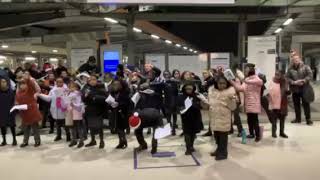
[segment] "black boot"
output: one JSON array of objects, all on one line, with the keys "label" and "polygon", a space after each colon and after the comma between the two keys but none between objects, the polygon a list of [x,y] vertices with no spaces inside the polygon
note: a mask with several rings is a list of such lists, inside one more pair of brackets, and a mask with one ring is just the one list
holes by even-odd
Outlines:
[{"label": "black boot", "polygon": [[105,146],[105,144],[103,140],[101,140],[99,145],[99,149],[103,149]]},{"label": "black boot", "polygon": [[151,133],[151,128],[148,128],[147,135],[150,135]]},{"label": "black boot", "polygon": [[287,139],[288,137],[283,131],[281,134],[280,132],[280,137],[285,138]]},{"label": "black boot", "polygon": [[12,146],[17,146],[17,140],[15,138],[12,143]]},{"label": "black boot", "polygon": [[185,137],[186,150],[185,155],[191,155],[192,153],[192,139],[191,135],[187,134],[186,133],[184,137]]},{"label": "black boot", "polygon": [[36,142],[34,145],[34,147],[39,147],[41,144],[41,142]]},{"label": "black boot", "polygon": [[209,131],[201,136],[205,137],[209,137],[212,136],[212,132]]},{"label": "black boot", "polygon": [[98,145],[97,144],[95,140],[91,140],[92,141],[84,146],[86,147],[90,147]]},{"label": "black boot", "polygon": [[6,146],[7,144],[6,140],[2,140],[4,141],[0,144],[0,146]]},{"label": "black boot", "polygon": [[119,139],[119,143],[117,147],[116,145],[116,149],[123,149],[127,148],[127,141],[125,136],[125,132],[123,131],[119,131],[118,134]]},{"label": "black boot", "polygon": [[277,138],[277,132],[276,134],[277,128],[275,124],[272,124],[272,136],[273,138]]},{"label": "black boot", "polygon": [[62,140],[61,136],[56,136],[54,140],[56,142]]},{"label": "black boot", "polygon": [[143,144],[145,145],[138,145],[140,146],[134,149],[134,150],[139,153],[140,152],[141,152],[148,149],[148,148],[147,144]]},{"label": "black boot", "polygon": [[211,156],[215,157],[217,154],[217,150],[213,151],[215,152],[210,153],[210,157]]},{"label": "black boot", "polygon": [[78,148],[82,148],[84,146],[84,142],[82,141],[80,141],[77,147]]},{"label": "black boot", "polygon": [[130,135],[130,128],[127,128],[126,130],[126,134],[129,135]]},{"label": "black boot", "polygon": [[307,125],[312,126],[313,125],[313,121],[309,120],[307,120]]},{"label": "black boot", "polygon": [[2,136],[3,138],[2,144],[1,142],[0,146],[6,146],[7,145],[6,136],[4,133]]},{"label": "black boot", "polygon": [[136,153],[137,152],[140,152],[148,149],[148,146],[145,140],[144,141],[143,133],[143,129],[136,129],[135,131],[135,135],[137,140],[139,144],[139,147],[135,148]]},{"label": "black boot", "polygon": [[25,143],[25,142],[19,146],[21,147],[19,148],[23,148],[29,145],[27,144],[29,143]]},{"label": "black boot", "polygon": [[294,120],[292,121],[290,122],[292,123],[301,123],[301,120]]},{"label": "black boot", "polygon": [[158,144],[157,140],[153,137],[152,142],[152,147],[151,154],[153,154],[157,153],[157,148]]},{"label": "black boot", "polygon": [[69,145],[69,147],[73,147],[73,146],[77,145],[77,141],[74,140],[73,139]]}]

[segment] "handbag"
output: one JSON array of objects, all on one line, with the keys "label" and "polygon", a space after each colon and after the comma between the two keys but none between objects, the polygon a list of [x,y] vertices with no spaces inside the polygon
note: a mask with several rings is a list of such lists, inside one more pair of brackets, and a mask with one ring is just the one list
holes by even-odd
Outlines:
[{"label": "handbag", "polygon": [[314,102],[315,98],[314,90],[310,83],[309,83],[303,86],[303,100],[308,103]]}]

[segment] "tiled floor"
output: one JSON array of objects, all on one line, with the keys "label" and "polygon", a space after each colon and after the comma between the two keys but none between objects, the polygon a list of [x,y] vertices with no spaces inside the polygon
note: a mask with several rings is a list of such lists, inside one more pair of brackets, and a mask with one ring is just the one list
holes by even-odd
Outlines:
[{"label": "tiled floor", "polygon": [[[20,180],[24,179],[37,180],[68,180],[72,179],[81,180],[105,180],[109,179],[122,180],[128,179],[133,180],[151,179],[152,180],[174,180],[178,179],[189,180],[233,180],[237,179],[250,180],[316,180],[320,179],[320,172],[319,168],[320,156],[319,150],[320,148],[320,127],[318,121],[313,127],[309,127],[303,124],[298,125],[287,124],[287,131],[290,138],[286,140],[284,139],[274,139],[270,137],[270,124],[265,124],[266,131],[264,135],[264,139],[259,143],[250,142],[246,145],[240,144],[240,139],[233,137],[230,138],[229,149],[229,159],[222,162],[217,162],[208,154],[214,149],[213,141],[209,138],[198,137],[195,147],[198,150],[195,156],[201,164],[201,166],[196,166],[180,168],[134,169],[133,152],[133,148],[136,144],[135,138],[131,135],[129,138],[129,148],[123,151],[114,149],[117,143],[117,136],[111,136],[107,134],[106,149],[100,150],[96,148],[88,149],[83,148],[82,150],[68,148],[66,143],[62,142],[58,143],[52,143],[53,136],[43,135],[42,137],[43,145],[36,149],[31,146],[25,149],[15,148],[8,146],[0,149],[0,180]],[[184,150],[182,137],[170,137],[160,141],[160,146],[165,146],[160,150],[167,151],[175,151],[177,155],[176,158],[170,158],[156,159],[150,158],[150,153],[143,153],[139,155],[139,166],[156,166],[179,165],[194,163],[191,158],[183,156]],[[33,144],[32,138],[29,144]],[[18,141],[21,142],[21,136]]]}]

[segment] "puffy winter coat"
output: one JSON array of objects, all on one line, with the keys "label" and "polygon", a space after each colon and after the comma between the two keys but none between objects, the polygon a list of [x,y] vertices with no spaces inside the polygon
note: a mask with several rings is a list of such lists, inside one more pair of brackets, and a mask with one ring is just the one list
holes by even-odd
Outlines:
[{"label": "puffy winter coat", "polygon": [[10,86],[10,81],[8,76],[3,76],[1,73],[0,75],[0,80],[3,79],[7,81],[8,89],[9,90],[4,91],[0,90],[0,127],[5,127],[9,126],[10,127],[14,127],[15,125],[14,113],[10,113],[10,109],[13,107],[15,98],[15,95],[13,91]]},{"label": "puffy winter coat", "polygon": [[222,91],[216,90],[213,86],[209,88],[208,93],[208,98],[210,106],[209,112],[210,114],[210,126],[213,131],[217,131],[226,132],[230,131],[231,127],[231,117],[232,111],[236,109],[237,104],[236,103],[236,92],[234,88],[232,87]]},{"label": "puffy winter coat", "polygon": [[16,94],[16,102],[18,105],[22,105],[26,104],[28,108],[27,110],[21,111],[20,110],[20,115],[22,119],[22,124],[25,125],[30,125],[38,122],[42,120],[42,116],[38,108],[38,105],[36,100],[34,97],[34,96],[37,91],[37,87],[35,83],[36,82],[31,79],[26,79],[27,89],[25,90],[18,89],[17,93]]},{"label": "puffy winter coat", "polygon": [[261,89],[263,85],[263,81],[256,75],[253,75],[246,78],[243,84],[237,83],[239,82],[233,83],[232,83],[236,89],[237,91],[241,91],[244,92],[244,97],[245,109],[246,113],[261,113]]}]

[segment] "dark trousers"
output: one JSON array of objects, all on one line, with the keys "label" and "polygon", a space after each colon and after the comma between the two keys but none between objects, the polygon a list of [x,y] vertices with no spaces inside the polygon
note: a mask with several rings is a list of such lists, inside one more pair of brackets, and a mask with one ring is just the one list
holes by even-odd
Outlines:
[{"label": "dark trousers", "polygon": [[119,144],[127,144],[127,141],[125,131],[121,129],[118,129],[117,132],[119,140]]},{"label": "dark trousers", "polygon": [[214,131],[214,137],[217,145],[216,154],[217,157],[228,157],[228,149],[227,151],[228,143],[228,132]]},{"label": "dark trousers", "polygon": [[49,112],[48,118],[50,125],[50,131],[53,132],[54,132],[54,129],[55,121],[51,115],[50,114]]},{"label": "dark trousers", "polygon": [[307,121],[311,119],[310,104],[310,103],[305,102],[303,98],[303,93],[301,92],[297,92],[299,93],[293,93],[292,95],[294,106],[296,118],[296,120],[301,122],[301,102],[302,100],[302,104],[304,111],[305,117]]},{"label": "dark trousers", "polygon": [[104,140],[103,128],[102,127],[97,129],[95,128],[90,128],[91,141],[95,141],[95,135],[98,134],[100,139],[100,142],[103,142]]},{"label": "dark trousers", "polygon": [[24,143],[28,144],[29,139],[31,131],[32,130],[34,135],[34,139],[36,143],[40,143],[41,141],[40,136],[39,127],[38,123],[35,123],[31,125],[24,125],[23,128],[24,135],[23,142]]},{"label": "dark trousers", "polygon": [[56,120],[57,128],[57,137],[62,137],[62,127],[64,127],[67,139],[70,139],[71,138],[70,135],[71,137],[70,132],[70,128],[66,126],[65,125],[65,119],[58,119],[60,120]]},{"label": "dark trousers", "polygon": [[84,125],[82,120],[75,120],[74,122],[73,120],[72,135],[72,140],[75,141],[79,138],[80,141],[84,141]]},{"label": "dark trousers", "polygon": [[273,114],[271,110],[269,110],[269,101],[267,96],[262,96],[261,99],[261,105],[264,110],[265,111],[270,123],[272,124],[273,122]]},{"label": "dark trousers", "polygon": [[272,125],[272,133],[275,134],[276,134],[277,128],[277,121],[279,118],[280,124],[280,134],[284,134],[285,122],[286,115],[281,114],[281,110],[273,110],[272,113],[273,111],[274,119]]},{"label": "dark trousers", "polygon": [[110,129],[112,133],[115,133],[116,131],[116,120],[113,112],[112,111],[108,111],[109,126]]},{"label": "dark trousers", "polygon": [[[234,123],[237,127],[238,133],[242,133],[243,129],[243,128],[240,115],[240,108],[239,106],[241,105],[237,105],[237,107],[233,112],[234,120],[233,125]],[[233,127],[231,127],[231,132],[233,132]]]},{"label": "dark trousers", "polygon": [[[6,139],[7,127],[1,127],[1,133],[3,138],[3,142],[6,142]],[[16,141],[16,132],[15,127],[10,127],[11,133],[12,133],[13,141]]]},{"label": "dark trousers", "polygon": [[[135,130],[135,135],[138,142],[140,146],[145,147],[147,147],[147,144],[144,138],[143,133],[143,128],[139,128]],[[157,149],[158,141],[154,138],[155,128],[153,128],[152,146],[152,149],[156,150]]]},{"label": "dark trousers", "polygon": [[185,133],[184,135],[186,147],[187,151],[193,151],[194,149],[194,143],[196,135],[197,134],[193,134]]},{"label": "dark trousers", "polygon": [[[175,112],[171,112],[173,113],[166,113],[166,117],[168,124],[169,122],[172,129],[172,131],[175,131],[177,124],[177,113]],[[172,116],[172,121],[171,119]]]},{"label": "dark trousers", "polygon": [[258,114],[256,113],[247,113],[247,118],[249,130],[250,135],[256,136],[258,139],[260,136],[260,129],[259,125]]}]

